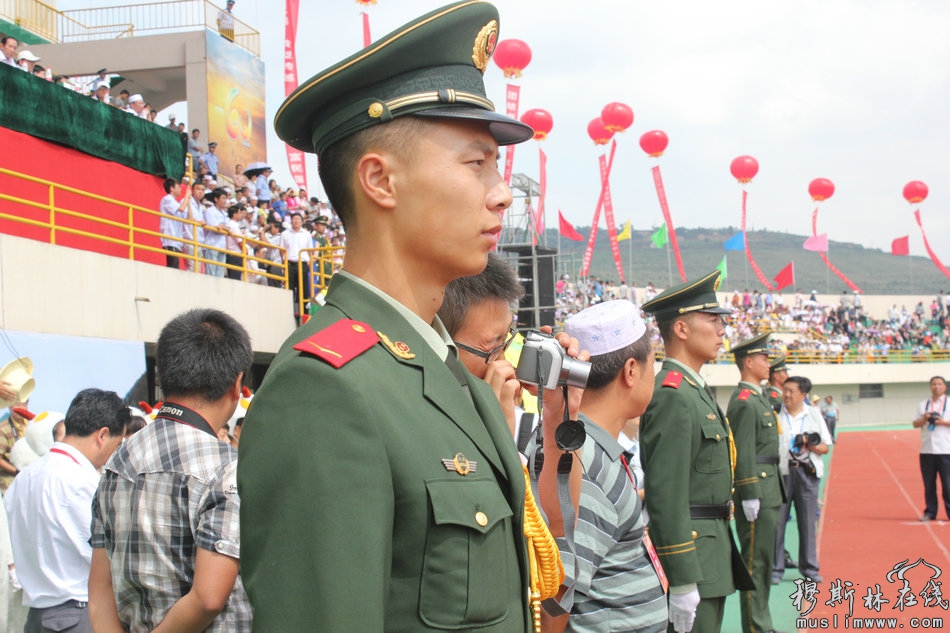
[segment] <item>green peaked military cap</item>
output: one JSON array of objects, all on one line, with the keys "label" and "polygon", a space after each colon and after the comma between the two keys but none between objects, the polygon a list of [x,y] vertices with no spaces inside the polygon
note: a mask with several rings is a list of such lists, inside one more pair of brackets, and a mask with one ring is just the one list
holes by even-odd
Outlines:
[{"label": "green peaked military cap", "polygon": [[768,346],[771,335],[771,331],[766,331],[756,336],[741,342],[733,347],[730,351],[734,354],[736,359],[756,354],[768,354]]},{"label": "green peaked military cap", "polygon": [[718,289],[721,275],[721,271],[717,269],[701,278],[668,288],[641,306],[644,312],[654,315],[656,319],[662,320],[691,312],[703,312],[719,314],[731,314],[731,310],[719,305],[716,293]]},{"label": "green peaked military cap", "polygon": [[487,98],[483,78],[498,40],[499,15],[496,8],[487,2],[465,0],[432,11],[379,39],[366,48],[314,76],[298,87],[282,104],[275,118],[275,130],[282,140],[300,150],[319,154],[327,147],[361,130],[410,114],[424,116],[485,121],[499,145],[515,144],[533,138],[533,129],[524,123],[495,112],[493,103]]},{"label": "green peaked military cap", "polygon": [[786,362],[787,358],[785,354],[781,354],[770,362],[770,374],[782,371],[787,371]]}]

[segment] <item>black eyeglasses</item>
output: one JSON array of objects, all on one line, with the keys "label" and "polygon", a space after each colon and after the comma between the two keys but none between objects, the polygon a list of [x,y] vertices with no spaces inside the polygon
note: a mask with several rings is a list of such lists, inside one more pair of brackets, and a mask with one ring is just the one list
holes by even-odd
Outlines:
[{"label": "black eyeglasses", "polygon": [[515,334],[515,330],[509,330],[506,339],[504,343],[490,350],[486,351],[465,345],[456,341],[453,341],[458,348],[484,359],[486,364],[490,363],[496,360],[507,350],[514,338]]}]

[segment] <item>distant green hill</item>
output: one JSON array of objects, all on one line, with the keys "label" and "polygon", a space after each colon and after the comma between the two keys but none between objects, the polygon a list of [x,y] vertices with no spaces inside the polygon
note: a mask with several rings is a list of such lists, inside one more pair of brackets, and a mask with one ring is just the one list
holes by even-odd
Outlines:
[{"label": "distant green hill", "polygon": [[[871,249],[857,244],[832,241],[829,245],[828,258],[835,267],[860,287],[865,294],[937,294],[938,290],[950,291],[950,280],[926,257],[898,257],[878,249]],[[821,293],[838,294],[848,287],[825,265],[819,253],[802,250],[806,236],[766,231],[749,231],[748,236],[749,247],[756,263],[768,279],[772,280],[790,261],[794,261],[795,287],[807,292],[814,289]],[[718,229],[677,229],[677,238],[687,277],[691,278],[713,270],[725,254],[727,258],[727,277],[723,289],[764,289],[748,264],[745,251],[724,251],[724,243],[739,231],[735,226]],[[635,281],[640,288],[652,281],[658,286],[669,286],[671,269],[674,284],[680,280],[672,250],[655,248],[650,239],[652,231],[632,231],[631,240],[619,243],[628,282]],[[619,275],[614,264],[606,229],[600,229],[589,274],[619,283]],[[574,242],[561,237],[558,272],[577,276],[587,242]],[[558,243],[557,231],[546,230],[547,246],[556,248]],[[589,227],[576,227],[581,234],[589,234]]]}]

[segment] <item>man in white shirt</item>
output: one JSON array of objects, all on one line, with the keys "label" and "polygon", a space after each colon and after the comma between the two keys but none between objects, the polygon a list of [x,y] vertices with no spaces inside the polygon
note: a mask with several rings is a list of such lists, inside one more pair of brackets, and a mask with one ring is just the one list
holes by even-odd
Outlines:
[{"label": "man in white shirt", "polygon": [[237,268],[227,268],[227,275],[229,279],[241,280],[243,275],[242,269],[245,264],[244,255],[245,251],[244,234],[241,228],[241,222],[246,218],[246,208],[243,204],[237,203],[228,207],[228,223],[229,233],[226,237],[227,250],[226,263]]},{"label": "man in white shirt", "polygon": [[827,453],[833,441],[825,423],[816,407],[804,405],[812,386],[811,380],[800,376],[791,376],[785,381],[783,387],[783,404],[779,414],[781,431],[779,443],[780,468],[784,477],[787,501],[782,507],[778,521],[772,582],[776,584],[781,581],[785,567],[785,530],[791,504],[794,503],[799,535],[799,556],[798,567],[804,577],[811,582],[822,582],[816,551],[816,530],[819,484],[823,474],[823,462],[821,456]]},{"label": "man in white shirt", "polygon": [[0,62],[15,67],[20,68],[17,61],[17,48],[19,44],[18,40],[12,36],[8,35],[3,35],[0,39]]},{"label": "man in white shirt", "polygon": [[134,94],[129,98],[129,102],[126,111],[140,118],[147,118],[147,114],[145,110],[145,101],[141,94]]},{"label": "man in white shirt", "polygon": [[[195,239],[199,244],[203,239],[203,231],[199,225],[188,223],[183,223],[182,230],[182,253],[190,257],[185,262],[185,268],[193,272],[198,269],[196,260],[189,256],[195,255]],[[205,184],[196,181],[191,187],[191,196],[186,196],[188,203],[186,218],[197,223],[204,223],[204,208],[201,202],[205,193]]]},{"label": "man in white shirt", "polygon": [[913,427],[921,429],[920,469],[923,479],[925,495],[925,509],[920,521],[928,521],[936,519],[938,511],[937,488],[937,480],[939,476],[945,510],[950,517],[950,456],[950,414],[946,392],[946,382],[942,376],[934,376],[930,381],[931,397],[923,401],[919,405]]},{"label": "man in white shirt", "polygon": [[182,253],[182,242],[177,238],[181,238],[185,228],[183,224],[173,218],[186,218],[189,204],[188,183],[184,183],[185,195],[179,199],[182,193],[182,184],[174,179],[167,178],[164,182],[164,187],[166,194],[161,200],[159,209],[162,214],[160,221],[159,231],[163,236],[161,240],[163,249],[167,251],[166,260],[166,267],[180,269],[180,258],[173,254]]},{"label": "man in white shirt", "polygon": [[[213,205],[204,209],[204,217],[205,227],[202,242],[205,246],[202,250],[202,255],[204,259],[222,263],[226,261],[226,237],[229,230],[228,218],[225,210],[227,206],[228,194],[227,190],[223,188],[215,188],[210,195]],[[225,277],[225,270],[223,266],[205,263],[205,273],[212,276],[219,277]]]},{"label": "man in white shirt", "polygon": [[[285,249],[285,262],[288,267],[288,286],[294,293],[294,306],[298,304],[298,294],[301,283],[299,270],[301,261],[305,264],[309,264],[309,254],[305,249],[313,248],[313,240],[311,234],[302,228],[303,221],[301,213],[293,212],[291,216],[291,228],[284,231],[281,235],[280,246]],[[302,283],[304,300],[308,300],[310,284],[309,269],[305,269]]]},{"label": "man in white shirt", "polygon": [[121,442],[131,417],[130,409],[115,392],[86,388],[74,397],[65,417],[66,434],[62,442],[56,442],[48,453],[21,472],[7,491],[5,501],[17,574],[23,589],[23,603],[30,608],[24,633],[38,633],[68,629],[71,633],[83,633],[91,630],[87,607],[88,597],[88,581],[92,552],[89,544],[93,497],[99,482],[99,471]]}]

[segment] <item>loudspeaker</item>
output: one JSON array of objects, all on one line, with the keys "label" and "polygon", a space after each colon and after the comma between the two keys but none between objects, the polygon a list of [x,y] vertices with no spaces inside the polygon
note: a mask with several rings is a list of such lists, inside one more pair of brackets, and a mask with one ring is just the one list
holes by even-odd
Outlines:
[{"label": "loudspeaker", "polygon": [[519,304],[517,329],[536,329],[543,325],[554,325],[556,304],[555,275],[557,250],[553,248],[527,245],[502,246],[502,251],[517,254],[517,273],[526,293]]}]

